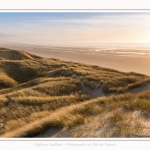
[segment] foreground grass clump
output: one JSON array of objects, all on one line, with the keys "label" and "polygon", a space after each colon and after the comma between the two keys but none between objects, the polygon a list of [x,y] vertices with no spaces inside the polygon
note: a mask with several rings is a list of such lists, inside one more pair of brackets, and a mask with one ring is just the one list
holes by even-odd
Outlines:
[{"label": "foreground grass clump", "polygon": [[[83,125],[87,125],[88,120],[92,120],[98,116],[105,119],[101,121],[104,127],[112,129],[113,130],[106,135],[109,137],[118,137],[133,136],[134,132],[142,133],[142,130],[138,130],[139,128],[144,126],[134,118],[130,118],[128,113],[133,113],[139,110],[141,119],[149,119],[150,97],[150,91],[138,94],[127,93],[129,90],[149,85],[150,77],[141,74],[133,73],[124,73],[111,69],[77,63],[63,61],[56,59],[49,59],[38,57],[22,51],[17,51],[1,48],[0,58],[0,75],[1,73],[0,82],[0,123],[4,124],[2,128],[0,128],[0,137],[33,137],[43,133],[50,128],[56,128],[66,130],[70,130]],[[104,130],[104,133],[100,136],[105,137],[107,130]]]},{"label": "foreground grass clump", "polygon": [[[55,128],[66,129],[71,128],[77,126],[86,122],[86,119],[93,117],[96,115],[103,114],[110,112],[112,112],[112,109],[116,108],[116,110],[119,109],[123,109],[126,105],[128,102],[132,102],[134,99],[138,99],[136,95],[128,94],[123,94],[125,95],[112,96],[107,98],[103,97],[95,99],[87,100],[85,102],[81,102],[77,104],[73,103],[75,104],[69,106],[63,107],[60,108],[55,111],[53,109],[47,110],[44,109],[40,111],[40,107],[39,106],[39,110],[34,106],[37,110],[32,113],[31,112],[31,107],[33,110],[33,107],[26,106],[30,108],[30,114],[35,114],[33,115],[29,115],[23,119],[22,120],[24,123],[27,119],[29,123],[31,120],[32,124],[20,124],[21,126],[13,131],[5,132],[6,133],[1,136],[8,137],[31,137],[39,134],[44,132],[45,131],[49,128]],[[106,122],[106,126],[108,123],[115,127],[115,129],[113,129],[113,133],[109,134],[112,136],[112,135],[117,136],[124,136],[122,135],[125,131],[125,130],[123,130],[121,126],[126,123],[126,127],[128,127],[128,129],[131,125],[130,123],[134,122],[133,119],[129,119],[129,115],[122,112],[117,112],[112,114],[114,115],[110,118],[110,122]],[[48,116],[41,115],[42,118],[38,117],[36,118],[34,117],[36,112],[36,116],[38,116],[39,111],[40,112],[44,114],[45,112],[46,111],[47,115]],[[130,130],[126,129],[126,131],[128,130],[128,136],[130,135],[129,132]],[[9,124],[7,124],[7,128],[5,129],[9,128],[10,130]],[[134,129],[135,132],[134,128],[131,130],[133,132]],[[11,124],[11,128],[12,130],[12,126]],[[16,120],[17,122],[17,117]],[[118,131],[121,130],[120,132]]]},{"label": "foreground grass clump", "polygon": [[116,125],[123,122],[123,121],[127,120],[127,116],[121,111],[118,111],[117,113],[116,111],[110,119],[110,123],[113,125]]}]

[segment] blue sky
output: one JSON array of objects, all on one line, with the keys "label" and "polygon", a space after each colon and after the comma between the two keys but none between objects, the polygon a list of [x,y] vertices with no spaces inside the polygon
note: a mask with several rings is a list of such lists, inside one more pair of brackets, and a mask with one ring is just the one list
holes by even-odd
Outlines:
[{"label": "blue sky", "polygon": [[0,15],[0,44],[5,43],[5,44],[10,43],[24,43],[28,44],[49,45],[56,45],[75,44],[73,45],[79,44],[88,43],[89,45],[95,43],[122,43],[143,42],[150,43],[150,13],[139,12],[139,13],[133,12],[135,13],[129,12],[98,12],[94,13],[88,12],[90,13],[82,12],[66,12],[62,13],[62,12],[57,13],[51,12],[41,12],[37,13],[25,12],[7,13],[1,12]]}]

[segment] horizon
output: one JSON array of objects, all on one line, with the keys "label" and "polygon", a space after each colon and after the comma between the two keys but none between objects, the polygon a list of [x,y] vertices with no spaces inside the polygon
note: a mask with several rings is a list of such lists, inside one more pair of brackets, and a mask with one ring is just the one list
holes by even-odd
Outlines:
[{"label": "horizon", "polygon": [[113,50],[117,49],[124,50],[124,49],[129,50],[145,50],[150,51],[150,43],[89,43],[91,44],[87,43],[77,43],[73,44],[75,43],[63,44],[43,44],[39,43],[35,44],[31,43],[9,43],[3,44],[5,43],[1,44],[0,43],[0,47],[11,48],[26,48],[24,49],[29,48],[34,48],[39,47],[43,48],[45,47],[49,48],[53,47],[53,48],[57,47],[59,48],[63,47],[70,48],[92,48],[90,49],[94,48],[95,50],[95,48],[103,50]]}]

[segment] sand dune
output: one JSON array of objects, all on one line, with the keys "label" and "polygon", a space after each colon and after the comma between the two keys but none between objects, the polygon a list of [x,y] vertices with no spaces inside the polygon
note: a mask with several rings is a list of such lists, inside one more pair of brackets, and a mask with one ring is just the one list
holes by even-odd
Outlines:
[{"label": "sand dune", "polygon": [[[41,53],[41,50],[37,49],[40,53],[53,58],[43,58],[23,51],[0,48],[0,72],[1,76],[0,81],[0,124],[3,123],[3,126],[0,131],[0,137],[37,137],[35,136],[50,137],[68,136],[75,137],[89,137],[87,136],[96,137],[133,137],[137,136],[141,137],[146,136],[150,136],[146,123],[147,123],[150,117],[149,113],[150,103],[150,90],[149,92],[150,77],[143,74],[132,72],[127,73],[112,69],[94,65],[90,65],[57,59],[48,53]],[[85,57],[86,62],[88,57],[84,56],[90,56],[92,55],[75,53],[74,58],[72,52],[62,52],[58,53],[66,59],[79,58],[76,56],[80,56],[80,60]],[[89,58],[88,62],[90,63],[93,61]],[[137,111],[138,115],[134,115]]]}]

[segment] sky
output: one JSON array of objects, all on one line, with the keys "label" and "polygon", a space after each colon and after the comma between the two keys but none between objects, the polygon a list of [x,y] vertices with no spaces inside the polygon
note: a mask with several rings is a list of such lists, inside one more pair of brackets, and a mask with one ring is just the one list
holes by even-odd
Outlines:
[{"label": "sky", "polygon": [[75,45],[89,44],[87,45],[106,43],[149,43],[150,45],[150,12],[0,12],[0,44],[15,43],[21,43],[39,45]]}]

